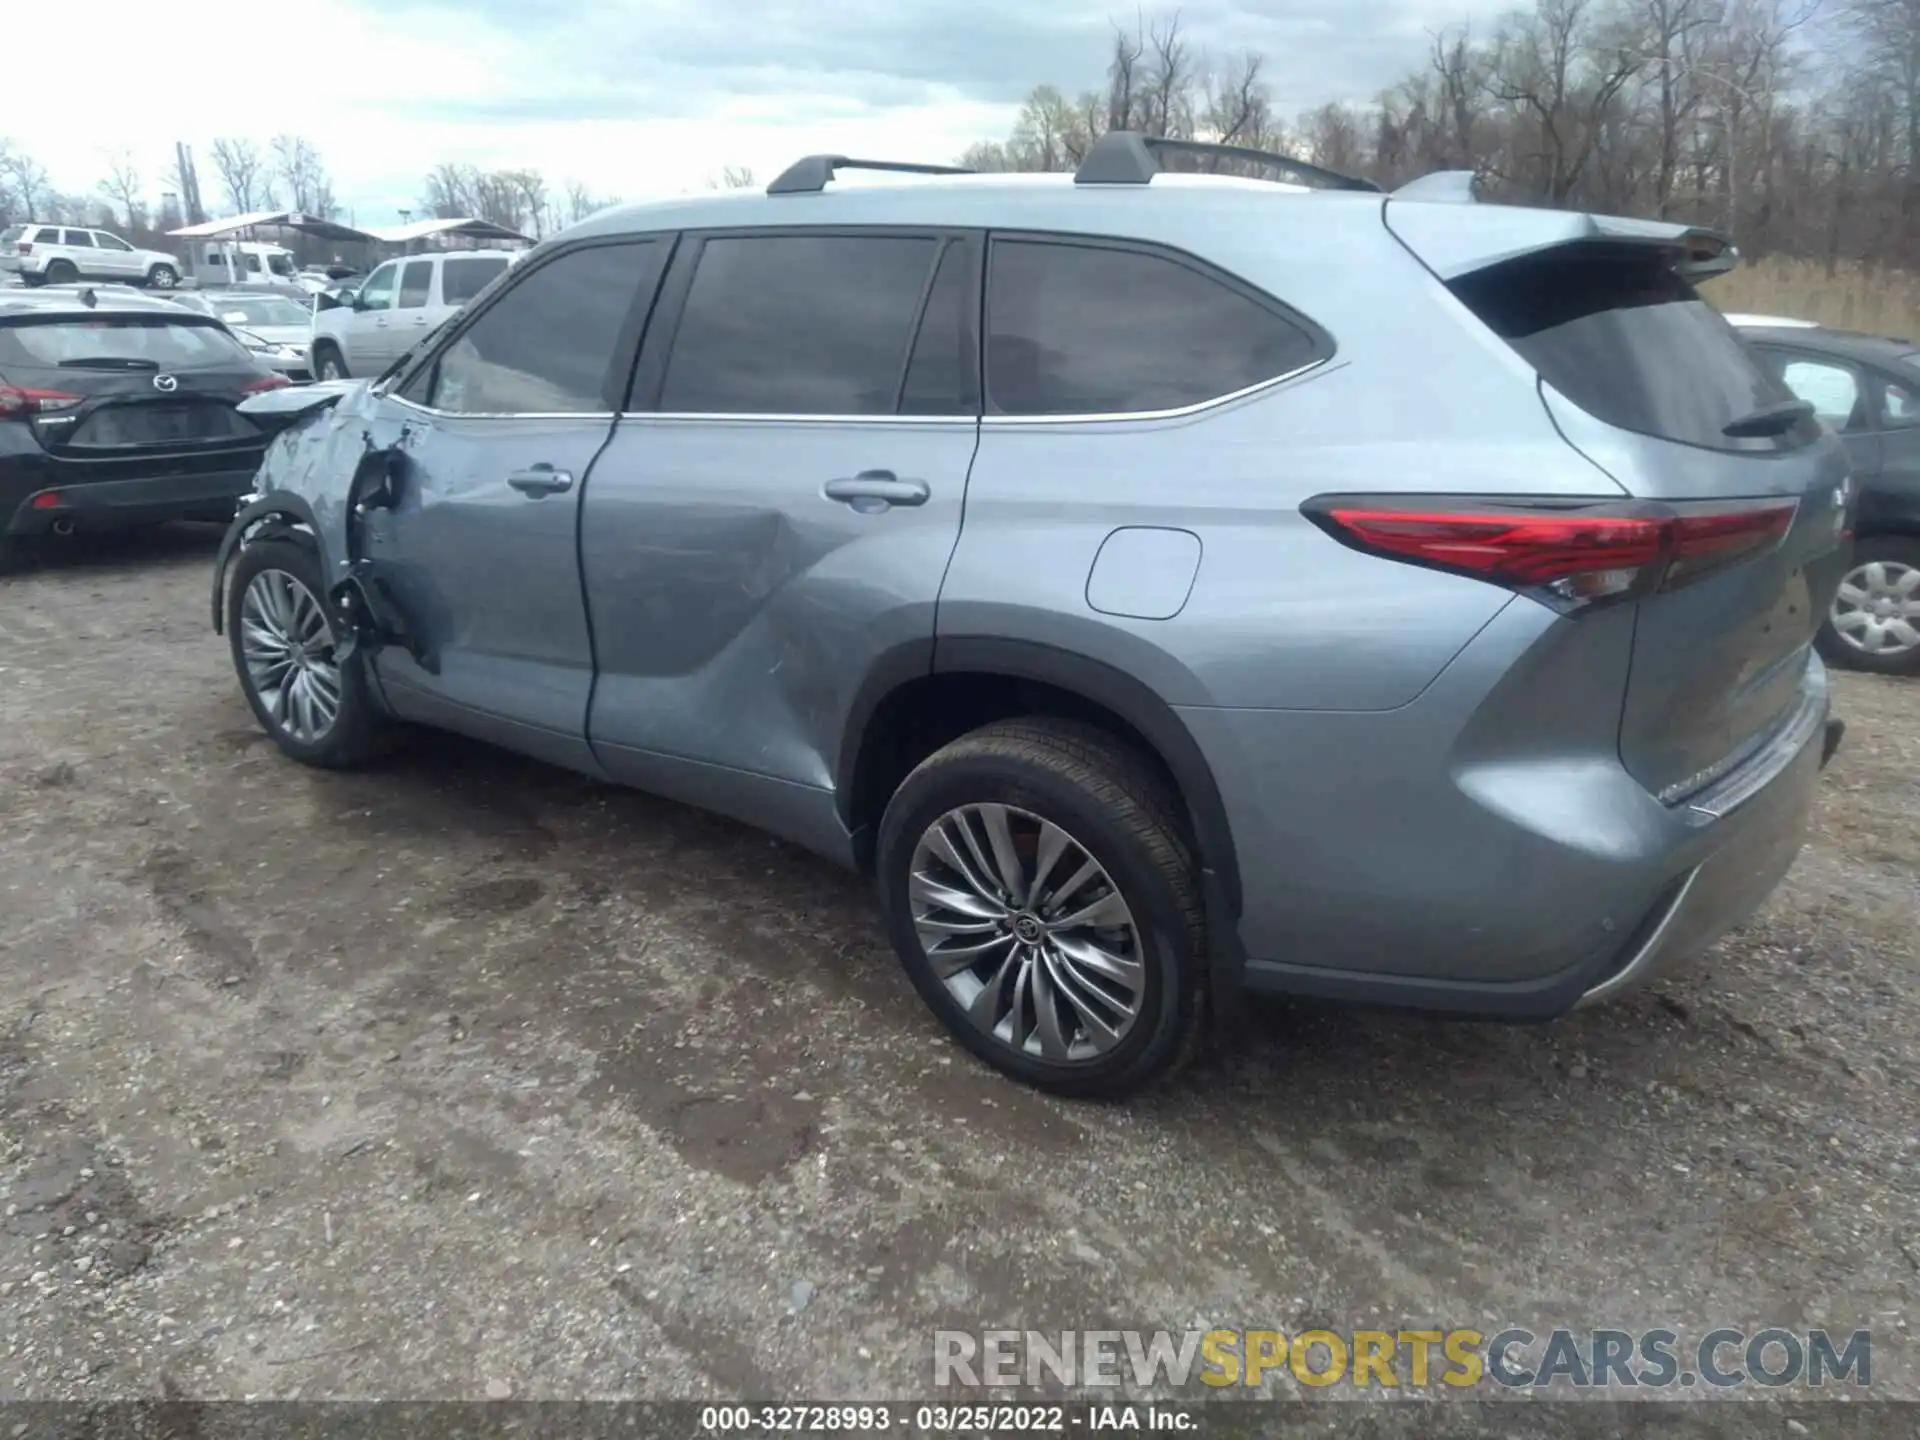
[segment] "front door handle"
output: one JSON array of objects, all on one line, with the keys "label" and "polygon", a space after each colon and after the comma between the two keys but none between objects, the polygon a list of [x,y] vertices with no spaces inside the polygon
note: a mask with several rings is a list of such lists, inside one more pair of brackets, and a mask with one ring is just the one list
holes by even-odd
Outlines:
[{"label": "front door handle", "polygon": [[925,503],[930,496],[930,489],[922,480],[900,480],[893,472],[884,470],[868,470],[851,477],[831,480],[823,488],[823,493],[829,499],[846,503],[860,513],[872,513],[894,506],[917,506]]},{"label": "front door handle", "polygon": [[522,493],[535,498],[550,494],[564,492],[570,489],[574,479],[570,472],[556,469],[550,465],[543,463],[508,474],[507,481],[509,485]]}]

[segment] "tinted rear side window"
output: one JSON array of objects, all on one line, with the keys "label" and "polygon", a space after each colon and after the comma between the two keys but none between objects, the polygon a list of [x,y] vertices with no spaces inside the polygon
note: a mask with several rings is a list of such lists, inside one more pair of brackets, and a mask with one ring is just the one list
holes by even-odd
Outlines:
[{"label": "tinted rear side window", "polygon": [[1131,413],[1176,409],[1221,397],[1298,370],[1324,354],[1323,342],[1308,328],[1252,294],[1180,260],[1131,248],[1045,241],[999,240],[992,246],[988,284],[987,389],[991,409],[1008,416]]},{"label": "tinted rear side window", "polygon": [[927,300],[905,379],[898,413],[914,415],[978,415],[978,363],[974,340],[977,325],[969,312],[977,313],[968,247],[956,240],[946,246]]},{"label": "tinted rear side window", "polygon": [[398,308],[423,308],[428,302],[431,286],[432,261],[428,260],[409,261],[401,270],[399,298],[397,304]]},{"label": "tinted rear side window", "polygon": [[443,261],[442,284],[442,302],[452,305],[461,305],[472,299],[489,283],[508,268],[509,262],[503,257],[475,257],[471,258],[449,258]]},{"label": "tinted rear side window", "polygon": [[658,409],[664,412],[841,415],[893,415],[900,400],[908,352],[941,243],[935,237],[826,235],[717,237],[705,241],[672,343]]},{"label": "tinted rear side window", "polygon": [[90,361],[104,368],[173,370],[250,364],[247,352],[220,326],[159,318],[107,316],[87,319],[27,320],[0,328],[0,374],[14,366],[44,368],[87,368]]},{"label": "tinted rear side window", "polygon": [[410,382],[403,393],[437,409],[469,414],[597,413],[611,410],[610,389],[624,390],[631,355],[618,353],[624,327],[637,299],[651,297],[664,263],[661,244],[647,241],[590,247],[563,254],[522,276],[453,341],[426,375]]},{"label": "tinted rear side window", "polygon": [[1790,392],[1760,364],[1737,332],[1658,256],[1600,246],[1568,246],[1497,265],[1450,282],[1455,295],[1527,360],[1549,385],[1595,417],[1626,430],[1698,446],[1729,450],[1774,450],[1802,445],[1819,434],[1810,422],[1775,437],[1738,440],[1725,436],[1723,427],[1758,410],[1794,399]]}]

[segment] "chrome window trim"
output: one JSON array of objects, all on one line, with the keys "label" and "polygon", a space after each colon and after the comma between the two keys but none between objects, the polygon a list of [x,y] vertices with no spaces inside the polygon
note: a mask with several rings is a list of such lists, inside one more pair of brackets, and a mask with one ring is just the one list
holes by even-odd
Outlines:
[{"label": "chrome window trim", "polygon": [[615,416],[615,411],[565,412],[546,411],[526,412],[464,412],[443,410],[424,406],[412,401],[394,390],[382,391],[382,397],[423,415],[447,419],[563,419],[574,420],[595,419],[611,421]]},{"label": "chrome window trim", "polygon": [[1187,418],[1250,399],[1331,364],[1336,357],[1326,356],[1284,373],[1228,393],[1180,407],[1147,411],[1048,414],[1011,416],[994,414],[970,415],[794,414],[754,412],[701,412],[621,411],[620,419],[704,423],[735,422],[782,424],[980,425],[990,427],[1056,426],[1161,421]]},{"label": "chrome window trim", "polygon": [[1097,413],[1070,412],[1040,415],[1015,415],[991,414],[982,416],[983,424],[998,426],[1021,426],[1153,421],[1185,418],[1251,398],[1328,365],[1334,357],[1329,355],[1316,358],[1295,369],[1224,394],[1183,406],[1156,410]]}]

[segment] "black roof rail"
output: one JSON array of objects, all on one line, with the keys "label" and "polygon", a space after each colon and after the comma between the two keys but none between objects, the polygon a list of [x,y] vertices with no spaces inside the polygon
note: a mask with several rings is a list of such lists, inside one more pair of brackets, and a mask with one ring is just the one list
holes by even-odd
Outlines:
[{"label": "black roof rail", "polygon": [[1279,169],[1329,189],[1378,193],[1381,187],[1367,180],[1342,174],[1281,154],[1233,145],[1150,136],[1130,131],[1109,131],[1091,147],[1075,173],[1075,184],[1148,184],[1161,168],[1155,150],[1237,159]]},{"label": "black roof rail", "polygon": [[976,173],[967,167],[851,158],[839,155],[817,154],[803,157],[778,175],[766,188],[768,195],[818,192],[823,190],[838,169],[848,169],[941,175],[967,174]]}]

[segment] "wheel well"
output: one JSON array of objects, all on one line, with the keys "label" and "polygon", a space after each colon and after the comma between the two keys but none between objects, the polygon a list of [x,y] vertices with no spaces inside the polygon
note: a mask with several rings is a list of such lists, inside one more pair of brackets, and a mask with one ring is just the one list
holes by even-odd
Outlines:
[{"label": "wheel well", "polygon": [[1024,677],[978,672],[942,672],[912,679],[887,694],[873,710],[863,733],[850,788],[848,822],[861,868],[871,868],[875,835],[887,804],[900,783],[924,758],[959,736],[1001,719],[1041,716],[1080,721],[1107,732],[1136,752],[1151,767],[1176,803],[1188,843],[1199,851],[1199,840],[1187,798],[1165,758],[1137,727],[1112,709],[1064,687]]}]

